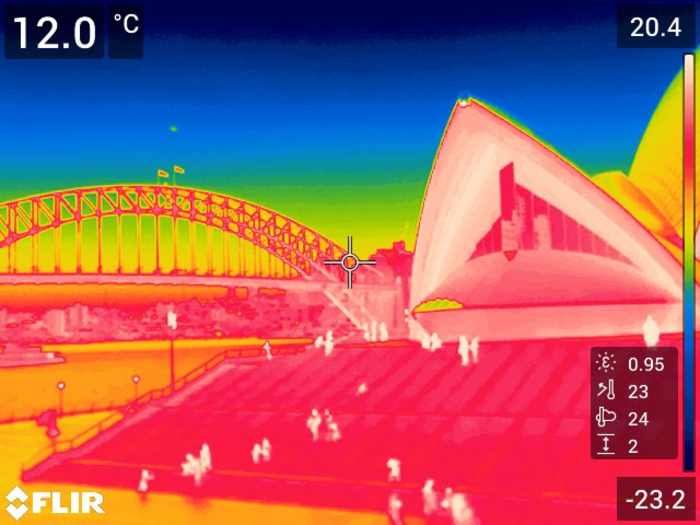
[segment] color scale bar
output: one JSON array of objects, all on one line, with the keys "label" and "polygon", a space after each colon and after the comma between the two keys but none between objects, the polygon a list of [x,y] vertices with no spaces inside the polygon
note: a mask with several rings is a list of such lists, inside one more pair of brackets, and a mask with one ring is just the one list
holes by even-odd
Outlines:
[{"label": "color scale bar", "polygon": [[694,54],[684,54],[683,85],[683,175],[684,179],[683,192],[683,256],[684,278],[683,323],[684,327],[683,340],[683,468],[684,472],[695,472],[695,299],[695,214],[695,67]]}]

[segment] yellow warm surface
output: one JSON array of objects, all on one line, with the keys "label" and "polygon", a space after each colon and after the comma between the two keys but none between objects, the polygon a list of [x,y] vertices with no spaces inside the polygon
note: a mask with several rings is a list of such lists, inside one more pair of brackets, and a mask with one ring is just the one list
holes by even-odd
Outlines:
[{"label": "yellow warm surface", "polygon": [[[167,386],[170,380],[170,354],[168,341],[136,341],[77,345],[57,345],[44,347],[46,351],[58,351],[65,355],[66,363],[28,367],[0,368],[0,421],[33,416],[46,409],[58,408],[61,401],[57,386],[58,382],[65,382],[62,403],[65,412],[124,405],[132,400],[136,395]],[[175,373],[178,378],[229,348],[242,347],[262,347],[264,340],[250,338],[238,340],[217,339],[213,340],[181,340],[175,342]],[[303,340],[269,340],[275,352],[284,345],[296,345]],[[131,378],[139,375],[138,389],[135,388]]]},{"label": "yellow warm surface", "polygon": [[[59,352],[66,355],[72,355],[78,353],[116,352],[122,353],[133,352],[168,351],[170,344],[170,340],[150,340],[148,341],[115,341],[96,343],[66,344],[43,345],[43,350],[47,352]],[[181,350],[202,350],[215,349],[219,352],[229,348],[240,348],[244,347],[261,348],[268,340],[274,349],[279,346],[288,346],[303,345],[313,343],[312,339],[264,339],[255,337],[239,338],[193,339],[175,341],[176,347]]]}]

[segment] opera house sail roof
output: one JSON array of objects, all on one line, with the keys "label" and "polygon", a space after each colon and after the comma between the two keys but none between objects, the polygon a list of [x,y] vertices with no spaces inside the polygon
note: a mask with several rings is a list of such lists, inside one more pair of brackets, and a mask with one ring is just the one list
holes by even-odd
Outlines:
[{"label": "opera house sail roof", "polygon": [[[646,316],[652,314],[666,332],[681,330],[682,270],[680,264],[645,226],[581,172],[542,143],[501,116],[475,100],[457,102],[447,126],[435,160],[423,204],[416,246],[411,287],[411,306],[424,329],[450,337],[462,334],[485,334],[498,339],[529,337],[587,336],[638,333]],[[449,303],[450,308],[433,307]]]}]

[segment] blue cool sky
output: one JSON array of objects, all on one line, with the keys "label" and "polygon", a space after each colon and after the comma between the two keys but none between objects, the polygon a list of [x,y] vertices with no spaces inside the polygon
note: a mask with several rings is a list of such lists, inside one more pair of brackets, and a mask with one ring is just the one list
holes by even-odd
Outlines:
[{"label": "blue cool sky", "polygon": [[175,2],[146,2],[145,58],[141,60],[8,60],[0,55],[0,201],[58,188],[116,182],[153,182],[156,169],[178,163],[188,170],[180,183],[233,194],[271,206],[323,230],[324,226],[338,234],[359,219],[361,231],[379,211],[383,222],[376,232],[377,243],[413,229],[435,151],[456,98],[474,96],[511,115],[590,174],[613,169],[628,170],[645,126],[668,85],[680,69],[682,50],[617,50],[615,2],[455,2],[418,8],[411,3],[386,3],[326,2],[317,5],[221,2],[198,1],[182,6]]}]

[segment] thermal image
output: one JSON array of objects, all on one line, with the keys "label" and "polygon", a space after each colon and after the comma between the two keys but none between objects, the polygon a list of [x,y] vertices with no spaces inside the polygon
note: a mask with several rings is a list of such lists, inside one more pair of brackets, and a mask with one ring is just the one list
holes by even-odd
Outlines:
[{"label": "thermal image", "polygon": [[691,0],[439,2],[335,2],[159,1],[119,3],[8,0],[0,10],[0,368],[0,523],[34,525],[590,525],[697,522],[696,463],[696,311],[699,281],[696,104],[700,100],[696,3]]}]

